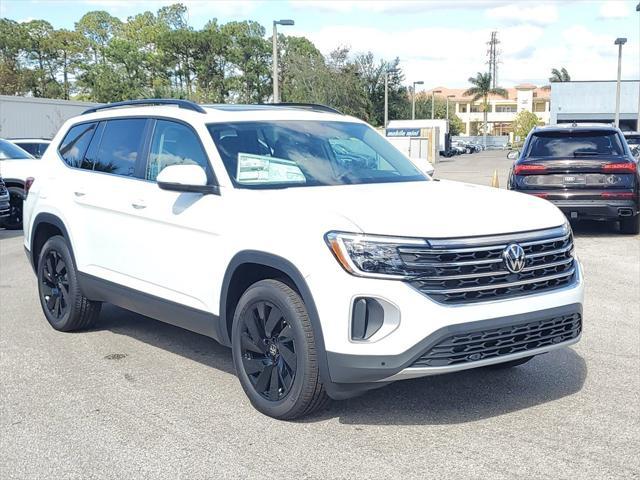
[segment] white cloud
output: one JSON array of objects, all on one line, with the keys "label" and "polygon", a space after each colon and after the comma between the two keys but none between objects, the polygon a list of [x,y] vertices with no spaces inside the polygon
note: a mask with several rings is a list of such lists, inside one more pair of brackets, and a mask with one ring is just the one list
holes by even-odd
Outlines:
[{"label": "white cloud", "polygon": [[362,11],[376,13],[399,14],[407,14],[433,11],[437,9],[481,9],[504,5],[508,0],[457,0],[455,1],[445,0],[335,0],[290,0],[290,5],[296,9],[310,9],[324,12],[335,13],[349,13],[357,11]]},{"label": "white cloud", "polygon": [[599,10],[599,18],[604,19],[623,19],[628,18],[631,14],[631,9],[632,3],[622,0],[610,0],[602,3],[602,4]]},{"label": "white cloud", "polygon": [[524,6],[520,4],[504,5],[487,10],[485,14],[488,18],[509,24],[523,24],[548,25],[557,22],[559,17],[556,5],[551,4],[547,4],[532,6]]},{"label": "white cloud", "polygon": [[[412,29],[399,32],[369,27],[355,27],[348,25],[326,26],[316,31],[306,31],[295,27],[289,32],[293,35],[305,35],[325,54],[339,46],[349,46],[354,54],[372,51],[377,59],[391,60],[398,56],[407,81],[424,80],[426,89],[436,86],[467,87],[467,78],[487,69],[486,43],[490,36],[491,29],[449,28],[437,27]],[[542,47],[547,30],[539,25],[514,25],[499,29],[500,55],[498,82],[505,87],[525,82],[531,82],[539,85],[546,84],[552,68],[566,67],[574,79],[585,80],[614,78],[616,66],[616,52],[609,36],[596,34],[583,26],[567,26],[561,38],[552,46]],[[639,73],[637,63],[630,60],[638,57],[638,45],[630,42],[625,48],[623,63],[623,78],[637,78]]]}]

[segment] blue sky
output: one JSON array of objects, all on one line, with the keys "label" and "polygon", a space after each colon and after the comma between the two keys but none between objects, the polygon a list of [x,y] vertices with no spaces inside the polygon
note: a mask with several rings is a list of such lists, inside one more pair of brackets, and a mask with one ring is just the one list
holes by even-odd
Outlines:
[{"label": "blue sky", "polygon": [[[224,23],[231,20],[253,19],[264,25],[270,34],[272,19],[293,18],[297,25],[283,28],[283,33],[308,36],[325,54],[339,46],[350,46],[354,52],[372,51],[379,59],[399,57],[408,82],[423,79],[426,88],[433,86],[465,87],[469,76],[486,69],[486,43],[492,30],[497,30],[502,54],[498,77],[500,84],[507,87],[524,82],[544,84],[552,67],[566,66],[574,80],[615,79],[617,64],[617,50],[613,43],[617,36],[628,37],[628,42],[623,49],[623,79],[637,79],[640,75],[640,13],[635,11],[638,0],[588,1],[421,0],[353,1],[278,0],[264,1],[183,0],[189,11],[189,23],[198,29],[213,17]],[[154,11],[163,5],[177,2],[161,0],[0,0],[0,14],[13,20],[45,19],[56,27],[73,28],[75,22],[89,10],[105,10],[123,19],[146,10]]]}]

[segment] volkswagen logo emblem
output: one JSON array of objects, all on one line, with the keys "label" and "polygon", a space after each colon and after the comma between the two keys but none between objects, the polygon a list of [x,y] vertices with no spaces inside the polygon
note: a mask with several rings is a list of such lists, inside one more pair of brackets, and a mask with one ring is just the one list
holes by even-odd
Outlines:
[{"label": "volkswagen logo emblem", "polygon": [[516,244],[509,244],[504,250],[502,254],[503,259],[506,267],[511,273],[518,273],[522,271],[525,265],[525,254],[524,250],[520,245]]}]

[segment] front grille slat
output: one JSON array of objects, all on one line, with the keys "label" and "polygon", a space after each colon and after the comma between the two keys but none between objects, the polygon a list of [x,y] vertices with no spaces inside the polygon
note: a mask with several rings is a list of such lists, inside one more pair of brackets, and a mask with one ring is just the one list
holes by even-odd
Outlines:
[{"label": "front grille slat", "polygon": [[[429,248],[406,246],[399,247],[398,252],[410,275],[409,283],[423,293],[441,303],[450,304],[470,303],[526,295],[569,285],[575,277],[572,236],[569,227],[559,227],[554,229],[519,234],[430,241]],[[504,249],[514,242],[523,248],[525,255],[524,269],[514,274],[508,270],[503,257]]]},{"label": "front grille slat", "polygon": [[484,330],[477,330],[466,333],[460,333],[444,338],[425,352],[412,364],[410,368],[429,367],[441,367],[484,360],[528,351],[569,341],[576,338],[580,335],[582,327],[582,318],[580,312],[554,317],[544,320]]}]

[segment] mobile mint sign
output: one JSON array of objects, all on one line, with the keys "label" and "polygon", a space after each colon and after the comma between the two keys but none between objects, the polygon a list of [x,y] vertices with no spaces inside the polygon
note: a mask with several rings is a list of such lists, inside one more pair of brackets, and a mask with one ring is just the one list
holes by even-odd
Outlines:
[{"label": "mobile mint sign", "polygon": [[421,137],[421,128],[386,128],[386,137]]}]

